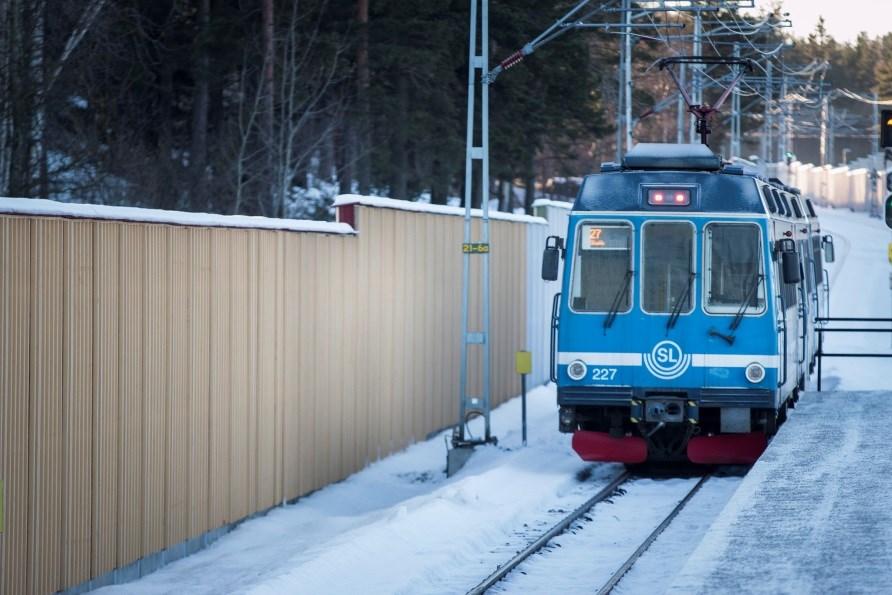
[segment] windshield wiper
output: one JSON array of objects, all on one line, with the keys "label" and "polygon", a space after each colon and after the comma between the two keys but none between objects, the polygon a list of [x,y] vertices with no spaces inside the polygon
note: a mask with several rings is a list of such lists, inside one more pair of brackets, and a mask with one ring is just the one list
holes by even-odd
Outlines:
[{"label": "windshield wiper", "polygon": [[724,334],[711,327],[708,332],[709,336],[713,336],[722,339],[730,345],[733,345],[735,341],[735,333],[742,321],[744,314],[748,309],[751,301],[754,296],[755,292],[765,277],[761,274],[755,274],[753,283],[748,289],[744,300],[730,325],[731,334]]},{"label": "windshield wiper", "polygon": [[737,313],[730,326],[732,333],[737,329],[742,321],[745,312],[749,309],[750,303],[756,292],[764,277],[762,274],[759,273],[754,276],[752,285],[747,290],[745,299],[741,305]]},{"label": "windshield wiper", "polygon": [[684,291],[673,307],[670,317],[667,322],[667,332],[675,326],[679,317],[684,304],[689,296],[693,282],[697,273],[691,272]]},{"label": "windshield wiper", "polygon": [[611,327],[617,315],[623,298],[627,293],[633,273],[631,269],[627,271],[622,284],[613,301],[612,305],[604,322],[604,327],[605,331]]}]

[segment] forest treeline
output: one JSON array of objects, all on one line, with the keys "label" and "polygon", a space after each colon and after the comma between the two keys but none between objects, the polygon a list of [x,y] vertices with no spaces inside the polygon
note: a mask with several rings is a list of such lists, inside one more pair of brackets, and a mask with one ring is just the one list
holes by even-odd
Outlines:
[{"label": "forest treeline", "polygon": [[[393,0],[0,0],[0,194],[197,211],[319,218],[328,217],[327,201],[335,192],[375,193],[408,200],[423,196],[440,205],[463,191],[466,108],[468,0],[417,1]],[[584,174],[613,153],[618,35],[572,34],[563,37],[506,74],[492,88],[491,169],[493,190],[505,209],[530,206],[536,179]],[[793,60],[818,55],[834,64],[827,76],[854,90],[892,95],[892,67],[881,57],[892,55],[892,35],[845,46],[821,31],[791,50]],[[565,1],[491,0],[492,60],[502,59],[519,48],[573,4]],[[666,80],[646,68],[666,51],[657,40],[642,40],[636,47],[635,112],[640,113],[671,92]],[[662,140],[675,125],[674,111],[643,119],[636,129],[636,138]],[[758,126],[758,119],[748,118],[744,129]]]}]

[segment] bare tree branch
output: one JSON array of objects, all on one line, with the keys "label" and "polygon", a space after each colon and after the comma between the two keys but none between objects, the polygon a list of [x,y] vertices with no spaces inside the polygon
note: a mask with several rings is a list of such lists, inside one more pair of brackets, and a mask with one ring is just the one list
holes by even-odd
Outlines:
[{"label": "bare tree branch", "polygon": [[44,92],[48,93],[58,79],[65,65],[86,34],[92,26],[100,12],[106,3],[106,0],[91,0],[82,14],[80,19],[68,38],[64,48],[57,62],[46,82]]}]

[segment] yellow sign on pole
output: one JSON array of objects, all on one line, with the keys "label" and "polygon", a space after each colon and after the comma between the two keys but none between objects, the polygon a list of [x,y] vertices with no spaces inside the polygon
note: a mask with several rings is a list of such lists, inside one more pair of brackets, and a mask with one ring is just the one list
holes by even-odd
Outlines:
[{"label": "yellow sign on pole", "polygon": [[892,243],[889,243],[888,246],[888,258],[891,265],[892,263]]},{"label": "yellow sign on pole", "polygon": [[516,354],[516,372],[519,374],[532,374],[532,356],[531,352],[525,351],[518,351]]}]

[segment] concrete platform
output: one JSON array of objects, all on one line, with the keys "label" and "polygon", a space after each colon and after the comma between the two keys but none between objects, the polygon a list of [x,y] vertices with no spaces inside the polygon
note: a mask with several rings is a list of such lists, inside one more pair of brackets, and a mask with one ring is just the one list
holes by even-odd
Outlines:
[{"label": "concrete platform", "polygon": [[892,392],[828,392],[806,394],[761,458],[746,477],[669,588],[668,593],[892,593]]}]

